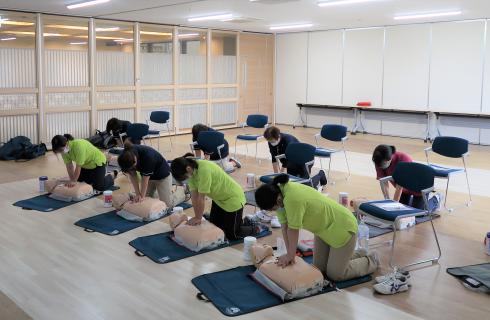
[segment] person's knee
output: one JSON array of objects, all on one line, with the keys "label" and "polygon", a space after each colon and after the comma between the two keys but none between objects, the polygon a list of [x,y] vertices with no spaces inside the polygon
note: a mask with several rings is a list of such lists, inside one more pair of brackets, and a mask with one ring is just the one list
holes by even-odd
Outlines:
[{"label": "person's knee", "polygon": [[344,278],[345,270],[340,270],[342,269],[330,267],[327,265],[326,275],[329,280],[334,281],[340,281],[345,280]]}]

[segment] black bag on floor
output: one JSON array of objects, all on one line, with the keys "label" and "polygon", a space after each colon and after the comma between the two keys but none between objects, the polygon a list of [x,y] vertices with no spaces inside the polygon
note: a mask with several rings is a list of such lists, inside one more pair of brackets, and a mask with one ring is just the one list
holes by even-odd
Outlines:
[{"label": "black bag on floor", "polygon": [[102,131],[96,130],[96,134],[86,139],[98,148],[103,149],[107,149],[115,147],[117,144],[115,137],[110,134],[106,131]]},{"label": "black bag on floor", "polygon": [[31,143],[30,139],[24,136],[18,136],[11,139],[6,143],[0,147],[0,160],[30,160],[36,158],[45,154],[47,150],[46,145],[42,143],[38,145],[35,145]]}]

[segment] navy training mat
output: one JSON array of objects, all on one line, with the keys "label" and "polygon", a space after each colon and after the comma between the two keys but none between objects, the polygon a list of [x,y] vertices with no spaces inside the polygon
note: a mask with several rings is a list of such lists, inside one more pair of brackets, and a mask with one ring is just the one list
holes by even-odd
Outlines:
[{"label": "navy training mat", "polygon": [[[153,261],[157,263],[162,264],[180,260],[186,258],[231,246],[242,242],[242,240],[231,241],[215,248],[209,249],[204,249],[198,252],[191,251],[185,247],[178,244],[170,238],[174,233],[172,231],[168,232],[137,238],[128,243],[135,249],[135,254],[139,256],[146,256]],[[264,237],[273,233],[268,230],[254,237],[259,238]]]},{"label": "navy training mat", "polygon": [[[284,302],[265,288],[253,280],[249,275],[257,269],[253,266],[243,266],[221,271],[202,275],[194,278],[191,282],[199,291],[197,295],[198,299],[211,302],[221,313],[227,316],[238,316],[283,304],[303,299],[305,298],[296,299]],[[340,289],[371,281],[371,276],[365,276],[363,277],[336,283],[336,287]],[[333,287],[325,287],[324,290],[316,295],[331,292],[337,290]]]}]

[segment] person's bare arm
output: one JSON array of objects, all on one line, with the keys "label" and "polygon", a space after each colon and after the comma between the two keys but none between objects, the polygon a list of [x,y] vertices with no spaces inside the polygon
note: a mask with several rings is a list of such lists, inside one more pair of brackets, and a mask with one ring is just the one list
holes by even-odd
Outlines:
[{"label": "person's bare arm", "polygon": [[299,238],[299,230],[297,229],[292,229],[288,227],[286,233],[287,231],[287,240],[286,244],[287,248],[287,254],[282,256],[278,258],[278,265],[282,267],[285,267],[290,264],[293,264],[295,259],[298,240]]},{"label": "person's bare arm", "polygon": [[149,178],[151,177],[147,176],[142,176],[142,177],[140,185],[140,195],[142,200],[146,195],[146,193],[148,188]]},{"label": "person's bare arm", "polygon": [[195,217],[191,218],[188,222],[189,225],[197,225],[201,224],[202,219],[204,211],[205,201],[205,195],[200,193],[197,191],[192,191],[191,194],[191,198],[192,204],[194,208]]},{"label": "person's bare arm", "polygon": [[272,164],[274,173],[279,173],[281,170],[280,163],[278,162],[273,162]]},{"label": "person's bare arm", "polygon": [[397,185],[395,191],[393,199],[394,201],[398,201],[400,200],[403,188],[401,186]]}]

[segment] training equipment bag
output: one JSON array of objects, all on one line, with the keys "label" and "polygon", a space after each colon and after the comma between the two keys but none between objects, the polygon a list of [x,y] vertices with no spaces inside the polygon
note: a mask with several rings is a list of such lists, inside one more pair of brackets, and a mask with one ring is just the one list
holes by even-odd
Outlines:
[{"label": "training equipment bag", "polygon": [[102,149],[109,149],[114,147],[117,145],[116,140],[117,139],[106,131],[104,131],[96,130],[96,134],[86,139],[90,142],[96,147]]},{"label": "training equipment bag", "polygon": [[22,136],[16,136],[0,147],[0,160],[30,160],[46,154],[47,149],[45,143],[37,144],[32,144],[29,138]]}]

